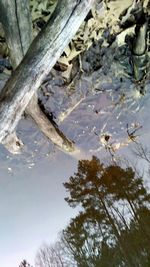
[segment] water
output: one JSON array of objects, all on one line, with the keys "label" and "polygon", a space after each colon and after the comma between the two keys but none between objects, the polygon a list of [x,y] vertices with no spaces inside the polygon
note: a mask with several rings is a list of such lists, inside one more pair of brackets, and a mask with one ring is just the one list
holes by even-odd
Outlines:
[{"label": "water", "polygon": [[[23,155],[15,157],[11,155],[1,147],[1,156],[0,179],[1,186],[0,193],[0,230],[1,234],[0,251],[0,261],[2,266],[19,266],[22,259],[26,258],[30,263],[34,262],[34,258],[38,247],[44,242],[55,241],[57,234],[67,223],[70,217],[74,215],[75,211],[70,210],[64,200],[65,194],[65,190],[62,184],[72,173],[72,169],[76,170],[77,161],[61,152],[54,150],[53,146],[49,145],[47,141],[41,134],[37,133],[38,130],[34,127],[31,127],[32,123],[28,123],[21,121],[20,127],[25,130],[27,126],[30,127],[30,137],[26,138],[27,144],[29,145],[28,150]],[[38,141],[38,145],[34,144],[32,140]]]},{"label": "water", "polygon": [[[78,152],[68,154],[62,152],[47,140],[30,118],[23,118],[18,125],[17,132],[25,145],[21,155],[12,155],[1,145],[0,150],[0,218],[0,262],[2,267],[18,266],[23,259],[34,265],[34,257],[39,264],[42,257],[41,251],[35,256],[40,246],[56,267],[56,262],[59,258],[50,253],[55,250],[60,253],[64,266],[80,266],[79,262],[83,267],[108,266],[114,267],[127,266],[149,266],[150,262],[149,245],[150,236],[149,220],[150,216],[149,201],[150,146],[149,142],[150,122],[149,110],[150,102],[150,85],[148,77],[144,85],[144,94],[139,94],[139,86],[129,76],[125,77],[118,72],[118,63],[113,61],[112,53],[108,52],[103,57],[103,67],[90,73],[86,72],[76,79],[72,89],[62,82],[61,76],[46,84],[50,97],[44,97],[41,91],[40,96],[47,110],[53,113],[55,121],[66,136],[75,142]],[[53,242],[53,249],[49,246]],[[67,202],[63,199],[68,196]],[[39,265],[43,267],[51,265]],[[46,241],[48,245],[43,245]]]}]

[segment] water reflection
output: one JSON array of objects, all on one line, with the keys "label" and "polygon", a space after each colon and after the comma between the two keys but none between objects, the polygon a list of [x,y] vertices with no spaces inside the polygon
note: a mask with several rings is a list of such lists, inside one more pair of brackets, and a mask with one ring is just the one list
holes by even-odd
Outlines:
[{"label": "water reflection", "polygon": [[149,222],[150,216],[149,203],[150,197],[143,184],[142,178],[130,167],[123,168],[118,165],[111,165],[105,168],[98,158],[93,157],[91,161],[79,161],[78,167],[78,171],[74,176],[70,177],[69,182],[64,184],[70,195],[66,200],[70,206],[81,206],[81,211],[77,217],[73,219],[68,227],[64,232],[64,236],[66,241],[71,248],[73,252],[75,259],[79,264],[78,266],[147,266],[150,262],[149,242],[150,236],[150,229]]},{"label": "water reflection", "polygon": [[[68,193],[66,200],[69,206],[73,208],[78,207],[80,211],[76,217],[72,218],[67,227],[62,231],[60,239],[54,246],[44,246],[38,253],[36,259],[36,266],[45,267],[50,267],[54,259],[58,258],[58,252],[63,264],[53,265],[55,266],[102,267],[119,267],[123,266],[130,267],[145,267],[150,265],[150,223],[150,207],[149,203],[150,199],[150,195],[144,184],[142,175],[140,175],[136,168],[118,163],[105,165],[97,157],[93,156],[91,160],[80,160],[78,163],[78,170],[64,185]],[[72,260],[71,264],[66,262],[65,258]],[[45,263],[49,258],[49,264]]]},{"label": "water reflection", "polygon": [[[14,266],[18,267],[20,262],[25,258],[33,265],[35,254],[37,249],[43,241],[49,242],[49,241],[53,242],[57,236],[57,232],[66,225],[70,217],[74,215],[75,211],[70,209],[64,201],[65,191],[62,184],[66,179],[76,168],[76,160],[73,159],[61,152],[55,154],[55,157],[51,156],[44,156],[44,145],[42,152],[36,147],[37,151],[32,158],[32,150],[18,158],[17,156],[13,157],[9,155],[11,159],[3,159],[1,153],[0,170],[0,234],[1,238],[0,245],[0,265],[4,267],[9,267]],[[8,173],[8,168],[11,168],[11,173]],[[8,154],[3,152],[3,156]],[[31,166],[32,161],[35,165]]]},{"label": "water reflection", "polygon": [[[65,187],[70,195],[65,199],[71,207],[76,207],[79,212],[77,216],[72,218],[68,226],[60,233],[60,237],[54,245],[43,245],[36,257],[36,267],[72,267],[76,266],[83,267],[124,267],[143,267],[150,266],[150,228],[149,223],[150,219],[149,198],[148,190],[145,186],[145,178],[149,182],[149,172],[140,175],[138,170],[149,168],[150,155],[145,146],[149,143],[150,119],[149,113],[150,95],[150,81],[149,54],[144,70],[142,59],[139,55],[138,63],[130,44],[126,42],[121,46],[117,40],[109,43],[107,38],[102,46],[102,40],[94,42],[90,49],[81,55],[83,74],[77,69],[70,84],[65,81],[61,71],[56,70],[48,76],[48,80],[43,84],[38,96],[49,114],[53,113],[54,119],[66,136],[73,140],[80,149],[80,154],[76,155],[72,153],[70,157],[61,153],[48,142],[29,118],[21,120],[18,126],[17,132],[26,145],[23,152],[20,156],[11,156],[1,146],[0,165],[1,190],[0,197],[1,232],[0,261],[3,267],[16,266],[16,261],[21,261],[20,254],[30,261],[42,240],[53,242],[57,232],[66,224],[70,217],[76,215],[76,209],[72,209],[63,202]],[[62,184],[73,172],[79,159],[77,172],[65,183],[63,188]],[[123,158],[127,156],[132,161],[136,162],[136,168],[131,165]],[[140,66],[139,71],[135,73],[135,63]],[[141,80],[141,73],[143,77],[143,69],[145,78]],[[93,154],[97,156],[87,160]],[[128,32],[123,31],[127,37]]]}]

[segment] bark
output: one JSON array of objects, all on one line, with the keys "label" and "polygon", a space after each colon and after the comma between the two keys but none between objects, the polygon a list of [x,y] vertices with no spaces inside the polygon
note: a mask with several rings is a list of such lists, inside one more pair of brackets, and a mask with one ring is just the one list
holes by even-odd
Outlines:
[{"label": "bark", "polygon": [[[48,74],[62,53],[64,49],[70,41],[75,34],[91,7],[95,0],[78,0],[74,1],[70,0],[63,0],[58,2],[57,8],[51,18],[48,22],[46,26],[39,34],[32,43],[29,49],[20,64],[15,70],[12,76],[6,84],[2,91],[0,95],[0,142],[5,142],[6,138],[13,133],[22,114],[35,93],[41,84],[43,80]],[[3,0],[1,2],[3,5],[3,11],[7,10],[6,9],[6,2]],[[24,49],[22,46],[20,49]]]},{"label": "bark", "polygon": [[13,68],[15,68],[19,65],[27,51],[32,41],[32,24],[29,6],[29,1],[27,0],[1,0],[0,3],[0,19],[2,23],[5,33],[7,44],[9,48],[9,52],[11,61]]},{"label": "bark", "polygon": [[73,142],[66,138],[62,132],[57,127],[53,125],[41,110],[37,103],[37,98],[35,94],[32,98],[31,102],[28,105],[26,109],[26,111],[34,120],[40,129],[48,139],[49,139],[56,145],[64,151],[67,152],[71,152],[75,150],[75,148],[73,144]]},{"label": "bark", "polygon": [[[10,57],[14,70],[18,66],[25,55],[33,39],[32,34],[32,24],[29,5],[29,1],[25,0],[19,1],[21,0],[2,0],[0,6],[1,4],[1,19],[4,29],[6,38],[10,53]],[[66,152],[74,150],[73,142],[66,138],[61,131],[52,124],[38,106],[38,98],[35,96],[33,100],[31,100],[29,105],[27,106],[26,111],[34,120],[40,129],[45,135],[49,139],[56,145],[60,148]],[[21,141],[14,132],[6,138],[3,143],[8,150],[13,153],[19,153],[23,145]]]}]

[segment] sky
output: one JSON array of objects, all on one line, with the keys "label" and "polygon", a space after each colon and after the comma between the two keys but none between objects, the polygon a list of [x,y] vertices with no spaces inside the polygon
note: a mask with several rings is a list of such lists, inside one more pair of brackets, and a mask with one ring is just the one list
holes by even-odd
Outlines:
[{"label": "sky", "polygon": [[[52,157],[40,156],[36,158],[35,165],[30,164],[25,157],[19,160],[20,156],[16,156],[15,159],[8,157],[8,153],[0,146],[1,159],[0,160],[0,266],[5,267],[18,267],[21,261],[25,258],[30,264],[34,264],[34,258],[39,247],[46,242],[51,243],[57,240],[57,235],[61,229],[65,228],[71,217],[75,217],[76,211],[68,206],[64,199],[67,194],[66,193],[62,183],[68,180],[70,176],[76,172],[78,160],[61,152]],[[32,169],[28,167],[32,165]],[[141,167],[144,167],[143,162]]]},{"label": "sky", "polygon": [[[0,267],[18,267],[20,263],[24,258],[33,265],[35,255],[39,247],[45,242],[51,242],[55,241],[60,230],[65,227],[71,217],[75,216],[75,210],[69,207],[64,200],[66,194],[62,183],[66,181],[77,169],[77,165],[78,161],[77,157],[70,156],[64,153],[53,150],[53,146],[49,146],[49,142],[43,136],[30,120],[21,120],[18,127],[17,131],[23,139],[25,146],[25,150],[22,154],[14,157],[8,154],[2,146],[0,146]],[[138,114],[137,119],[143,127],[138,134],[143,145],[147,147],[149,144],[150,120],[149,112],[149,98],[146,98],[142,109]],[[122,156],[127,156],[132,158],[137,161],[131,150],[125,147]],[[139,161],[138,166],[140,170],[146,169],[146,163]]]},{"label": "sky", "polygon": [[[65,227],[71,216],[75,215],[75,211],[69,207],[64,200],[65,194],[65,190],[62,184],[65,181],[77,170],[77,160],[61,152],[56,158],[43,157],[42,159],[39,158],[31,169],[23,162],[19,161],[20,167],[13,169],[18,161],[10,161],[9,159],[5,161],[1,159],[0,166],[0,266],[5,267],[18,267],[22,259],[25,259],[32,264],[34,263],[34,258],[38,248],[45,242],[54,242],[57,238],[57,234],[61,229]],[[1,154],[6,152],[1,149]]]}]

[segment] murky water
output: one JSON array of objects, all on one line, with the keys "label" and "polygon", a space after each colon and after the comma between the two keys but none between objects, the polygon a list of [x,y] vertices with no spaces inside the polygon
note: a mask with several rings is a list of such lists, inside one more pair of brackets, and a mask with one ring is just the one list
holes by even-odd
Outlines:
[{"label": "murky water", "polygon": [[[34,265],[34,258],[39,247],[45,242],[50,243],[58,241],[65,247],[65,251],[60,248],[52,247],[60,253],[65,266],[81,266],[85,267],[116,266],[149,266],[150,262],[149,243],[150,228],[149,223],[150,216],[149,201],[149,195],[150,185],[149,181],[150,147],[149,141],[150,123],[149,109],[150,103],[150,83],[148,78],[144,85],[144,94],[139,93],[137,84],[129,76],[125,77],[118,72],[118,65],[112,59],[112,54],[106,53],[103,58],[103,67],[90,73],[85,71],[76,81],[71,89],[64,84],[61,78],[52,77],[51,81],[47,83],[47,91],[50,97],[45,97],[40,93],[43,102],[48,111],[53,113],[54,119],[66,136],[73,140],[78,148],[78,153],[65,154],[48,141],[39,130],[30,118],[22,119],[18,126],[17,132],[25,145],[21,155],[13,156],[1,146],[0,151],[0,218],[0,263],[2,267],[19,266],[21,260],[25,259]],[[52,261],[52,248],[45,249],[48,258]],[[40,262],[43,254],[39,254],[35,261]],[[56,235],[64,229],[61,238]],[[42,267],[49,267],[53,265],[35,265]],[[63,199],[68,196],[67,202]]]}]

